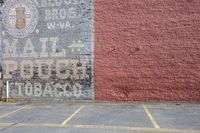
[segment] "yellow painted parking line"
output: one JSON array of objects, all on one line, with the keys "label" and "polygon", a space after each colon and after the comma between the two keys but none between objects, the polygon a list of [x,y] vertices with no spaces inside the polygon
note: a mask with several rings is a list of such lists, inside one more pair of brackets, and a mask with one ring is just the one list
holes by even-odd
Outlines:
[{"label": "yellow painted parking line", "polygon": [[147,115],[155,128],[159,129],[160,127],[159,126],[153,117],[148,109],[144,104],[143,107]]},{"label": "yellow painted parking line", "polygon": [[12,125],[14,127],[40,127],[44,128],[42,127],[60,128],[71,128],[94,129],[107,129],[116,130],[133,131],[138,131],[155,132],[153,133],[158,132],[168,132],[185,133],[200,133],[200,130],[183,129],[164,128],[152,128],[138,127],[134,127],[118,126],[113,126],[97,125],[68,125],[52,124],[39,124],[23,123],[18,123],[20,124],[14,123],[0,123],[0,127],[3,126],[10,126]]},{"label": "yellow painted parking line", "polygon": [[41,124],[27,123],[0,123],[0,126],[11,126],[11,125],[15,127],[64,127],[59,124]]},{"label": "yellow painted parking line", "polygon": [[120,130],[135,131],[141,131],[156,132],[170,132],[185,133],[189,133],[187,132],[194,133],[200,133],[200,131],[196,130],[179,129],[161,128],[163,129],[159,128],[152,128],[134,127],[118,126],[112,126],[96,125],[73,125],[74,127],[79,128],[97,129],[105,129]]},{"label": "yellow painted parking line", "polygon": [[81,107],[76,110],[73,114],[69,116],[66,120],[61,123],[62,126],[65,125],[77,114],[86,106],[84,105],[81,106]]},{"label": "yellow painted parking line", "polygon": [[14,111],[8,113],[0,116],[0,120],[2,118],[4,118],[15,113],[17,113],[17,112],[22,110],[28,107],[29,106],[24,106]]},{"label": "yellow painted parking line", "polygon": [[14,123],[0,123],[0,126],[9,126],[13,124]]},{"label": "yellow painted parking line", "polygon": [[38,124],[24,123],[20,123],[15,125],[17,127],[63,127],[59,124]]}]

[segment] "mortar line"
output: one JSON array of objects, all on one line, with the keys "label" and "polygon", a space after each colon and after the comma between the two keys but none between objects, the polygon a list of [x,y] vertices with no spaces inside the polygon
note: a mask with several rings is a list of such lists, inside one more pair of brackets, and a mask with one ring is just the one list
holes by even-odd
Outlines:
[{"label": "mortar line", "polygon": [[159,125],[158,124],[155,120],[154,118],[148,109],[144,104],[143,107],[147,115],[154,127],[154,128],[159,129],[160,129]]},{"label": "mortar line", "polygon": [[14,111],[8,113],[0,116],[0,119],[4,118],[18,112],[28,107],[29,106],[24,106]]},{"label": "mortar line", "polygon": [[84,105],[83,105],[80,107],[69,116],[66,120],[61,123],[61,126],[64,126],[65,125],[77,114],[86,106]]}]

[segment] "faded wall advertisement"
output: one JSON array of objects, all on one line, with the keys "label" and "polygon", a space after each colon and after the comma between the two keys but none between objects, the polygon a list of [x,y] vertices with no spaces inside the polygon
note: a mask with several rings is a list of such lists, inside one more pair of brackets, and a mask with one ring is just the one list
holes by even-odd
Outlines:
[{"label": "faded wall advertisement", "polygon": [[10,81],[10,96],[29,97],[55,97],[64,98],[87,99],[91,99],[93,95],[92,82],[92,48],[93,44],[92,39],[92,0],[7,0],[4,4],[2,10],[3,14],[2,18],[1,37],[1,63],[3,67],[3,78]]}]

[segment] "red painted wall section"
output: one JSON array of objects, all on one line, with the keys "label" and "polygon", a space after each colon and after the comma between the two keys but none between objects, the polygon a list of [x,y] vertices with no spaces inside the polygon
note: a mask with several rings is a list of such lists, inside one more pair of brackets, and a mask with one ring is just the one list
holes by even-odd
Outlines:
[{"label": "red painted wall section", "polygon": [[95,82],[95,96],[97,100],[181,100],[200,101],[200,0],[95,0]]}]

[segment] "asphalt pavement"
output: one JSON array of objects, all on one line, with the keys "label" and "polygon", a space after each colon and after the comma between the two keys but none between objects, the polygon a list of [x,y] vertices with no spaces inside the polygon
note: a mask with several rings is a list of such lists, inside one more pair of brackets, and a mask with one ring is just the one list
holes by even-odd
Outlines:
[{"label": "asphalt pavement", "polygon": [[6,103],[0,102],[0,133],[68,133],[200,133],[200,104],[196,103],[113,103],[105,102],[101,103],[89,102],[47,102],[49,103],[41,102],[36,102],[23,104],[21,103]]}]

